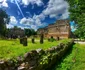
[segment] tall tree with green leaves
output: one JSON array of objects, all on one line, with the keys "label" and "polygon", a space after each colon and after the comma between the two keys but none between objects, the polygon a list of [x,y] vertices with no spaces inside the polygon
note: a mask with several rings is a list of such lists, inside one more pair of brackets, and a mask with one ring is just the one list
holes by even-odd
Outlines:
[{"label": "tall tree with green leaves", "polygon": [[69,7],[70,14],[70,18],[73,22],[74,20],[77,25],[77,28],[75,32],[76,35],[80,38],[84,38],[85,40],[85,0],[66,0],[69,2],[70,8]]},{"label": "tall tree with green leaves", "polygon": [[29,37],[33,35],[37,35],[37,32],[33,29],[24,29],[25,31],[25,35]]},{"label": "tall tree with green leaves", "polygon": [[6,29],[6,24],[8,24],[10,19],[6,12],[4,10],[0,9],[0,34],[1,36],[5,36],[7,30]]},{"label": "tall tree with green leaves", "polygon": [[24,29],[25,31],[25,35],[29,37],[32,35],[31,29]]}]

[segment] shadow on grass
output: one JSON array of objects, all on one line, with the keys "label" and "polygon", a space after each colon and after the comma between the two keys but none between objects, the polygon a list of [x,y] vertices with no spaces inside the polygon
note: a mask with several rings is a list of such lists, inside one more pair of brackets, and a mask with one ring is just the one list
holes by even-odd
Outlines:
[{"label": "shadow on grass", "polygon": [[[51,68],[48,69],[51,70],[56,70],[56,67],[60,67],[57,65],[60,65],[67,56],[71,54],[73,49],[73,45],[75,45],[75,42],[70,49],[69,47],[69,49],[63,57],[57,61],[56,62]],[[46,70],[47,70],[47,69],[46,68]]]}]

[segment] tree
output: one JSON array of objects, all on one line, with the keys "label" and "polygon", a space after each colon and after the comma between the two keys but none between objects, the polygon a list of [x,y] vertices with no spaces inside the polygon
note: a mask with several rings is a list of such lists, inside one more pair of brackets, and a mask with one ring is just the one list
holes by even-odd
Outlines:
[{"label": "tree", "polygon": [[29,37],[33,35],[37,35],[37,32],[33,29],[24,29],[25,31],[25,35]]},{"label": "tree", "polygon": [[85,0],[66,0],[69,2],[70,8],[69,7],[70,15],[70,20],[75,21],[75,22],[77,25],[77,30],[74,32],[75,34],[76,35],[80,38],[85,38]]},{"label": "tree", "polygon": [[29,29],[25,29],[25,35],[29,37],[32,35],[31,30]]},{"label": "tree", "polygon": [[31,34],[33,35],[37,35],[37,32],[33,29],[31,29]]},{"label": "tree", "polygon": [[18,29],[18,27],[16,26],[14,26],[14,29]]},{"label": "tree", "polygon": [[9,17],[4,10],[0,9],[0,34],[1,36],[5,36],[6,32],[6,28],[7,30],[6,25],[7,24],[9,23],[9,21],[10,18]]}]

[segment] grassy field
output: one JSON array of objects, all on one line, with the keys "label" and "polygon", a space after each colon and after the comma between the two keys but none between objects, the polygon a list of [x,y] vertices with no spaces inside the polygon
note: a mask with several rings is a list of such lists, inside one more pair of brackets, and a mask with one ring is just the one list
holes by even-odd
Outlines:
[{"label": "grassy field", "polygon": [[63,40],[52,42],[48,42],[45,38],[44,44],[40,44],[38,39],[37,41],[36,39],[36,43],[34,44],[32,44],[30,39],[28,39],[28,45],[29,46],[25,47],[21,44],[20,45],[19,40],[0,40],[0,59],[8,59],[15,58],[15,57],[24,55],[25,53],[35,49],[41,48],[45,50],[48,48],[58,45],[61,41],[62,42],[66,43],[68,40]]},{"label": "grassy field", "polygon": [[73,47],[71,54],[66,57],[59,65],[52,69],[55,70],[85,70],[85,44],[81,45],[82,44],[75,44]]}]

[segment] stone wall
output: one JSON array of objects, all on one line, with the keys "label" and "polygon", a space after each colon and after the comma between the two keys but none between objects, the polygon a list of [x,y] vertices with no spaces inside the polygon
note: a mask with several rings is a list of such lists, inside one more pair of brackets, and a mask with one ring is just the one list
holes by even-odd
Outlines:
[{"label": "stone wall", "polygon": [[38,35],[42,34],[43,32],[44,36],[44,37],[49,38],[52,36],[56,39],[58,37],[62,39],[65,38],[70,38],[71,36],[71,30],[69,22],[69,20],[57,20],[57,22],[53,24],[49,24],[47,27],[41,28],[37,30]]},{"label": "stone wall", "polygon": [[64,44],[62,43],[57,46],[53,46],[55,47],[49,48],[49,49],[44,51],[44,50],[41,49],[33,50],[32,51],[25,54],[24,57],[19,57],[15,60],[0,61],[0,70],[49,70],[49,68],[60,60],[63,56],[63,54],[64,56],[66,52],[71,48],[74,43],[75,42],[71,41],[66,44]]}]

